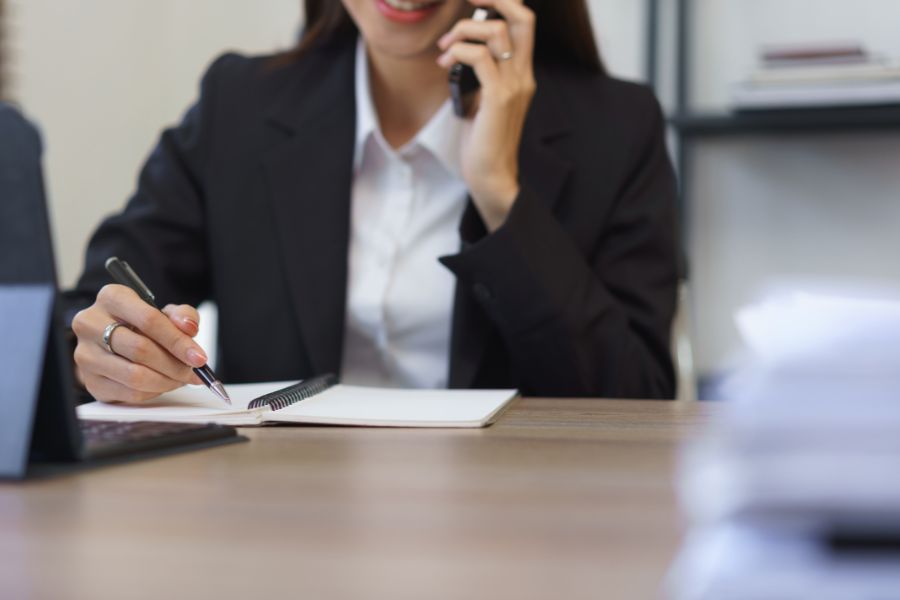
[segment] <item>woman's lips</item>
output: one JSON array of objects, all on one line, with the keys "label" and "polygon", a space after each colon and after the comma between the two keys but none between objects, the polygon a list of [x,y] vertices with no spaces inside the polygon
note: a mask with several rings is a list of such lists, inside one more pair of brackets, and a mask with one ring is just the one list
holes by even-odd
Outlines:
[{"label": "woman's lips", "polygon": [[428,17],[435,12],[438,7],[442,4],[444,0],[434,0],[425,2],[408,0],[375,0],[377,6],[382,15],[393,21],[403,23],[416,23]]}]

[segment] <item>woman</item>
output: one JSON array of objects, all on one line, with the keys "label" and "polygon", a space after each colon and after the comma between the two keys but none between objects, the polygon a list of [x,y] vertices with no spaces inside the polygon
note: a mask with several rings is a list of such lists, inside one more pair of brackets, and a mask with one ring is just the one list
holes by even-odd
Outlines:
[{"label": "woman", "polygon": [[[509,0],[306,0],[307,30],[297,50],[275,57],[223,56],[207,71],[199,100],[177,128],[167,130],[142,171],[137,191],[123,212],[104,221],[88,246],[86,269],[72,298],[85,307],[71,323],[79,341],[74,355],[81,381],[98,400],[141,402],[195,379],[188,366],[203,366],[207,357],[192,339],[200,325],[192,305],[211,298],[219,305],[219,375],[227,382],[305,378],[321,372],[339,372],[345,382],[416,387],[516,387],[530,395],[561,396],[672,397],[675,385],[668,344],[677,278],[673,174],[664,144],[664,125],[657,102],[647,89],[608,78],[601,67],[583,0],[561,3]],[[109,283],[102,264],[112,254],[128,261],[163,301],[190,304],[165,307],[168,319],[144,305],[130,290]],[[452,115],[446,71],[457,62],[472,66],[482,84],[474,114],[463,120]],[[504,19],[477,22],[469,18],[474,7],[495,9]],[[102,340],[105,327],[116,320],[131,326],[115,329],[109,353]]]}]

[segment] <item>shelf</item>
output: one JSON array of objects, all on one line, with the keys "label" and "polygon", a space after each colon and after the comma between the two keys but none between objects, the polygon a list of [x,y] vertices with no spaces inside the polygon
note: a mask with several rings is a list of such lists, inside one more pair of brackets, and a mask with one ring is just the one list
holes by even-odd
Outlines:
[{"label": "shelf", "polygon": [[739,113],[692,113],[676,115],[669,118],[669,123],[684,137],[793,133],[825,133],[880,130],[900,130],[900,106],[894,106],[817,109],[801,109]]}]

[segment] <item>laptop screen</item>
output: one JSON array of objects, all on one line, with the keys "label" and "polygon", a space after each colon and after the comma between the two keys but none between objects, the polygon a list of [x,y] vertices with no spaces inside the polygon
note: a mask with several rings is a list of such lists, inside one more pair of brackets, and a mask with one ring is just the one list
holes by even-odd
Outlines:
[{"label": "laptop screen", "polygon": [[[22,477],[25,459],[54,460],[75,460],[80,454],[81,440],[76,421],[71,351],[65,343],[58,313],[55,265],[41,165],[41,142],[36,130],[10,106],[0,104],[0,291],[3,297],[4,310],[0,315],[0,328],[6,338],[0,346],[0,388],[7,391],[0,398],[0,419],[18,441],[15,448],[7,444],[3,449],[4,462],[0,467],[0,477]],[[18,362],[3,353],[20,354]]]}]

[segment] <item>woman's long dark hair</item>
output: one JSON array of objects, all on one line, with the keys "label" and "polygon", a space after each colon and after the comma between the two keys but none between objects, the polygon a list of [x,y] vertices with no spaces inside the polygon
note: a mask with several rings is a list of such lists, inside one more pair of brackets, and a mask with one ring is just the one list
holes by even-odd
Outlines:
[{"label": "woman's long dark hair", "polygon": [[[570,65],[576,65],[597,73],[604,72],[590,20],[586,0],[526,0],[526,5],[536,12],[536,34],[535,57],[538,61],[564,62]],[[281,58],[291,61],[300,57],[311,49],[351,38],[356,35],[357,28],[339,0],[304,0],[306,23],[303,36],[297,46]]]}]

